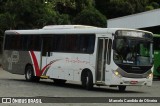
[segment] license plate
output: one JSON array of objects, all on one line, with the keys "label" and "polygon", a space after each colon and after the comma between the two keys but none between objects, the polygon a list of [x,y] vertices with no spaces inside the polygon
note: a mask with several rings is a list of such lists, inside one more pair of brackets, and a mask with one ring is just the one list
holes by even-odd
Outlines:
[{"label": "license plate", "polygon": [[137,84],[139,82],[137,81],[131,81],[130,84]]}]

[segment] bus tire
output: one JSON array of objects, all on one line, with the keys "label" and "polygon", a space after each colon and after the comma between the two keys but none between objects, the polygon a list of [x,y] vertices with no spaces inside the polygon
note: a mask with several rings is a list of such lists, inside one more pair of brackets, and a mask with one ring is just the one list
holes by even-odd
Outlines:
[{"label": "bus tire", "polygon": [[118,88],[120,92],[124,92],[126,88],[127,87],[123,85],[119,85],[121,86],[118,86]]},{"label": "bus tire", "polygon": [[82,71],[81,83],[82,81],[82,86],[88,90],[91,90],[93,87],[93,77],[91,71],[86,70],[88,71],[86,71],[85,69],[83,73]]},{"label": "bus tire", "polygon": [[34,76],[33,67],[30,65],[28,65],[25,69],[25,77],[27,81],[32,82],[39,82],[40,78],[41,77]]}]

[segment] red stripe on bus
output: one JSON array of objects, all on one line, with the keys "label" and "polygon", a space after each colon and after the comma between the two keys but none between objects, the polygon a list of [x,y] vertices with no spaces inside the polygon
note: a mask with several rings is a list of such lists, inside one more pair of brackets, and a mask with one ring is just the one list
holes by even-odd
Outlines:
[{"label": "red stripe on bus", "polygon": [[38,63],[37,59],[33,51],[30,51],[32,58],[32,59],[34,63],[35,70],[36,74],[35,72],[36,75],[34,76],[41,76],[41,74]]},{"label": "red stripe on bus", "polygon": [[43,68],[41,72],[42,72],[43,75],[44,72],[44,70],[45,72],[48,67],[49,69],[51,65],[56,62],[62,59],[56,59],[58,60],[54,60],[52,61],[44,67]]},{"label": "red stripe on bus", "polygon": [[50,64],[46,65],[42,70],[42,75],[43,73]]}]

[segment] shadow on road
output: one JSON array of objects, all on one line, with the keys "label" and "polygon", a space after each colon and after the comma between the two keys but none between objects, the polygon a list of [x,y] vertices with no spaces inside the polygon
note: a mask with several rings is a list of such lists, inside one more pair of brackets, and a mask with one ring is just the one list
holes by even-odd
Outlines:
[{"label": "shadow on road", "polygon": [[[54,82],[50,81],[43,81],[45,80],[38,82],[27,82],[26,80],[20,79],[0,79],[2,80],[15,81],[13,82],[17,81],[15,82],[20,82],[24,84],[28,84],[26,85],[31,86],[32,84],[36,85],[35,84],[38,86],[42,86],[40,85],[45,86],[43,85],[48,86],[54,86],[63,88],[72,89],[84,90],[87,91],[79,84],[68,83],[68,82],[64,84],[55,84]],[[96,92],[111,93],[144,93],[146,92],[138,91],[133,91],[125,89],[127,90],[123,92],[118,91],[118,88],[116,87],[112,87],[110,88],[105,86],[101,86],[101,87],[96,86],[91,90],[88,92]]]}]

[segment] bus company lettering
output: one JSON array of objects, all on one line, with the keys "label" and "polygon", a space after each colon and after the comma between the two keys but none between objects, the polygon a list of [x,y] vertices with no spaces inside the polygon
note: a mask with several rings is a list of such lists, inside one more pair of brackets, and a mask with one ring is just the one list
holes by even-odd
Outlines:
[{"label": "bus company lettering", "polygon": [[79,60],[78,56],[76,59],[72,59],[66,58],[66,62],[71,63],[79,63],[87,64],[91,63],[87,61],[83,61]]},{"label": "bus company lettering", "polygon": [[12,52],[10,57],[8,57],[8,64],[9,62],[8,70],[12,70],[12,65],[13,63],[17,63],[19,60],[19,52],[18,51],[14,51]]}]

